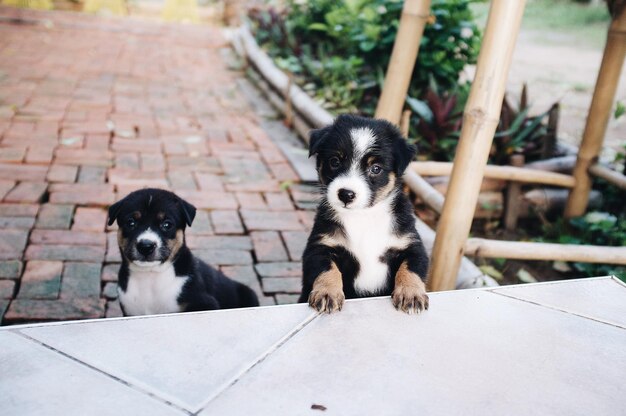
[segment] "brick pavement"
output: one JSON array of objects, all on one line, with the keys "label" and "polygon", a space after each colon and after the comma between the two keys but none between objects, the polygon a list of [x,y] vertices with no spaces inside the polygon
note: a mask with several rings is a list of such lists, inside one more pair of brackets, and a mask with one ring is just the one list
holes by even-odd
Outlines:
[{"label": "brick pavement", "polygon": [[15,24],[5,19],[15,11],[0,7],[0,71],[0,316],[2,324],[120,316],[115,287],[120,259],[113,227],[106,228],[106,207],[132,190],[147,186],[169,188],[199,207],[197,218],[188,235],[188,243],[200,257],[222,268],[229,275],[254,287],[264,305],[295,302],[300,285],[300,257],[312,219],[310,188],[297,184],[299,177],[262,126],[262,122],[238,85],[243,75],[229,70],[223,55],[226,46],[219,29],[205,26],[180,26],[121,19],[104,19],[78,14],[23,11],[27,24]]}]

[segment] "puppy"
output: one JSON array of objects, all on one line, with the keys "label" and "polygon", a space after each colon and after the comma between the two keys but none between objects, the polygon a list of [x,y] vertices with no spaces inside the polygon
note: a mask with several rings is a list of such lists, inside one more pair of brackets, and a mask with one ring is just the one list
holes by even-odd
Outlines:
[{"label": "puppy", "polygon": [[330,126],[312,132],[310,138],[310,156],[317,155],[316,164],[323,194],[317,210],[313,228],[303,255],[303,289],[300,299],[319,311],[330,313],[341,309],[345,298],[391,295],[393,304],[397,309],[410,313],[428,309],[429,302],[424,283],[428,268],[428,257],[415,227],[415,219],[412,206],[402,189],[402,175],[417,150],[404,139],[398,129],[388,122],[341,114]]},{"label": "puppy", "polygon": [[192,255],[185,243],[185,228],[192,224],[196,211],[195,207],[168,191],[156,189],[144,189],[133,192],[109,208],[109,226],[118,221],[118,242],[122,258],[118,279],[118,294],[124,315],[158,314],[258,306],[257,296],[249,287],[229,279],[223,274]]}]

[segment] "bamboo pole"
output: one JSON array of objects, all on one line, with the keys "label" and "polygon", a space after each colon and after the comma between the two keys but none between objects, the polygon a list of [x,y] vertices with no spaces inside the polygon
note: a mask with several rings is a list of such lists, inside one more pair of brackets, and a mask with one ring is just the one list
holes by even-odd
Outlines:
[{"label": "bamboo pole", "polygon": [[400,121],[401,116],[419,49],[420,44],[426,22],[429,16],[431,0],[405,0],[398,30],[385,78],[382,92],[376,108],[375,117],[385,119],[397,125]]},{"label": "bamboo pole", "polygon": [[469,98],[465,108],[463,126],[455,157],[449,188],[437,230],[437,236],[434,244],[428,282],[430,290],[436,291],[453,289],[465,242],[469,233],[483,175],[495,131],[498,123],[510,64],[525,5],[525,0],[500,0],[491,3],[489,14],[483,41]]},{"label": "bamboo pole", "polygon": [[444,203],[444,196],[433,187],[418,174],[410,169],[407,169],[404,174],[403,179],[404,181],[414,193],[420,197],[428,206],[438,213],[441,213]]},{"label": "bamboo pole", "polygon": [[[535,169],[530,169],[525,167],[505,166],[488,165],[484,167],[484,172],[483,176],[486,178],[497,179],[515,182],[528,183],[536,183],[567,188],[572,188],[575,182],[572,176],[558,173]],[[413,171],[423,176],[446,176],[451,174],[453,170],[453,163],[447,162],[438,162],[426,161],[424,162],[412,162],[410,166]]]},{"label": "bamboo pole", "polygon": [[489,258],[501,258],[527,260],[554,260],[593,263],[600,263],[626,265],[626,247],[575,245],[531,242],[517,242],[493,240],[477,238],[469,238],[465,244],[464,250],[465,255]]},{"label": "bamboo pole", "polygon": [[626,176],[605,166],[596,163],[589,167],[589,174],[601,178],[614,185],[622,189],[626,189]]},{"label": "bamboo pole", "polygon": [[410,120],[412,112],[410,112],[412,111],[407,109],[402,112],[402,114],[399,125],[401,133],[403,137],[408,138],[409,134]]},{"label": "bamboo pole", "polygon": [[579,216],[585,214],[592,182],[588,170],[596,162],[602,146],[622,68],[626,52],[626,7],[622,9],[612,22],[609,29],[604,53],[597,80],[591,105],[589,111],[581,145],[578,154],[576,165],[573,173],[576,183],[569,196],[564,215],[568,218]]}]

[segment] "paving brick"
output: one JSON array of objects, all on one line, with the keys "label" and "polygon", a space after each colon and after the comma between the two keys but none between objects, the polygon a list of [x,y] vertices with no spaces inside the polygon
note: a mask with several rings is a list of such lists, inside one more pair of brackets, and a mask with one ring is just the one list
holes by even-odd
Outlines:
[{"label": "paving brick", "polygon": [[114,189],[112,184],[62,184],[61,183],[51,185],[50,190],[50,202],[54,203],[63,204],[92,205],[108,206],[115,202],[115,196]]},{"label": "paving brick", "polygon": [[187,246],[191,249],[208,249],[206,250],[215,249],[242,250],[252,251],[253,247],[251,238],[247,236],[211,236],[189,235],[186,239]]},{"label": "paving brick", "polygon": [[29,230],[34,226],[35,220],[34,218],[22,217],[0,217],[0,229],[18,229]]},{"label": "paving brick", "polygon": [[299,297],[299,295],[292,294],[288,294],[278,293],[275,295],[276,301],[277,305],[292,304],[298,303]]},{"label": "paving brick", "polygon": [[8,193],[11,189],[13,189],[16,184],[16,182],[15,181],[7,180],[0,179],[0,200],[2,200]]},{"label": "paving brick", "polygon": [[13,230],[5,229],[0,231],[0,260],[18,260],[22,258],[22,253],[26,245],[28,232],[23,230]]},{"label": "paving brick", "polygon": [[69,165],[87,165],[109,167],[113,165],[113,154],[107,150],[77,149],[60,148],[55,151],[56,161],[59,163]]},{"label": "paving brick", "polygon": [[263,278],[268,277],[302,277],[302,264],[298,262],[276,262],[274,263],[259,263],[254,266],[258,274]]},{"label": "paving brick", "polygon": [[83,231],[91,231],[99,233],[103,232],[105,228],[108,215],[107,209],[99,208],[78,207],[73,218],[72,230]]},{"label": "paving brick", "polygon": [[197,210],[192,226],[188,228],[186,232],[187,236],[196,235],[210,235],[214,234],[212,225],[209,216],[209,212],[201,210]]},{"label": "paving brick", "polygon": [[294,206],[287,192],[282,192],[280,193],[263,193],[268,206],[271,211],[294,211]]},{"label": "paving brick", "polygon": [[169,171],[167,174],[167,180],[172,189],[176,189],[177,193],[183,190],[197,190],[197,185],[192,172],[184,171]]},{"label": "paving brick", "polygon": [[123,169],[132,169],[139,170],[140,168],[139,156],[135,153],[125,153],[121,154],[115,154],[115,162],[114,164],[116,168]]},{"label": "paving brick", "polygon": [[241,208],[249,210],[266,210],[268,209],[267,205],[264,200],[261,193],[255,192],[237,192],[235,195],[238,201]]},{"label": "paving brick", "polygon": [[78,166],[64,165],[57,164],[53,164],[50,168],[46,178],[48,182],[59,182],[72,183],[76,181],[78,172]]},{"label": "paving brick", "polygon": [[176,192],[179,196],[192,204],[197,208],[204,209],[219,209],[224,210],[233,209],[237,209],[239,205],[234,196],[231,193],[217,192],[197,191],[193,190],[181,190]]},{"label": "paving brick", "polygon": [[256,260],[259,262],[272,262],[274,261],[279,262],[288,260],[288,256],[279,233],[275,231],[260,231],[250,233],[253,243]]},{"label": "paving brick", "polygon": [[103,231],[99,232],[68,230],[47,230],[37,229],[32,231],[30,238],[30,243],[35,245],[42,244],[54,245],[58,244],[65,245],[83,245],[100,246],[104,247],[106,244],[106,235]]},{"label": "paving brick", "polygon": [[100,287],[101,263],[79,263],[69,262],[65,264],[61,290],[61,297],[66,299],[96,297],[100,297]]},{"label": "paving brick", "polygon": [[297,214],[300,221],[303,225],[305,229],[310,230],[313,228],[315,213],[314,211],[297,211]]},{"label": "paving brick", "polygon": [[59,261],[46,261],[34,260],[26,263],[26,267],[21,280],[20,289],[18,294],[18,298],[40,299],[54,299],[58,298],[61,284],[61,278],[63,270],[63,262]]},{"label": "paving brick", "polygon": [[194,251],[194,255],[206,262],[214,266],[221,265],[248,265],[253,263],[251,252],[242,250],[218,249],[205,250],[199,249]]},{"label": "paving brick", "polygon": [[30,147],[26,154],[25,159],[25,163],[32,164],[48,164],[52,162],[54,152],[54,148],[52,147],[45,148],[41,147]]},{"label": "paving brick", "polygon": [[256,230],[262,231],[265,230],[303,230],[304,228],[300,222],[298,215],[295,211],[280,211],[282,212],[270,211],[241,210],[241,214],[246,228],[251,231]]},{"label": "paving brick", "polygon": [[88,166],[80,166],[78,178],[78,183],[97,184],[101,184],[105,183],[107,170],[105,167],[99,166]]},{"label": "paving brick", "polygon": [[24,255],[26,260],[59,260],[74,261],[97,262],[102,262],[105,254],[105,248],[97,246],[85,246],[63,245],[29,245]]},{"label": "paving brick", "polygon": [[230,192],[276,192],[280,191],[279,182],[274,180],[245,180],[247,181],[234,182],[226,183],[226,190]]},{"label": "paving brick", "polygon": [[106,312],[105,317],[108,318],[112,318],[123,317],[123,313],[120,305],[118,300],[111,300],[107,302],[106,303]]},{"label": "paving brick", "polygon": [[36,322],[67,320],[88,319],[99,318],[104,317],[106,300],[97,298],[73,298],[75,299],[53,300],[43,300],[17,299],[13,300],[4,316],[4,323],[16,323],[38,321]]},{"label": "paving brick", "polygon": [[5,261],[0,261],[0,279],[16,279],[20,278],[22,270],[22,262],[17,260],[9,260]]},{"label": "paving brick", "polygon": [[8,299],[13,298],[15,289],[15,281],[11,280],[0,280],[0,299]]},{"label": "paving brick", "polygon": [[104,298],[111,299],[117,299],[118,295],[117,288],[117,283],[111,282],[107,282],[109,283],[106,283],[102,291],[102,295]]},{"label": "paving brick", "polygon": [[101,276],[101,280],[104,282],[117,282],[118,280],[118,276],[120,265],[119,263],[110,263],[112,264],[107,264],[103,267]]},{"label": "paving brick", "polygon": [[198,188],[204,191],[216,191],[223,192],[224,188],[222,176],[217,175],[209,173],[194,172],[194,174]]},{"label": "paving brick", "polygon": [[69,229],[71,223],[74,210],[74,205],[44,204],[42,204],[35,226],[36,228],[43,229]]},{"label": "paving brick", "polygon": [[0,178],[7,180],[40,182],[45,180],[48,168],[47,166],[43,166],[20,164],[10,164],[0,163]]},{"label": "paving brick", "polygon": [[35,217],[39,210],[39,205],[35,204],[26,204],[4,203],[0,203],[0,217]]},{"label": "paving brick", "polygon": [[265,296],[263,292],[258,278],[252,266],[248,265],[244,266],[222,266],[220,269],[225,275],[234,280],[244,284],[251,288],[257,295],[261,306],[274,305],[276,301],[271,297]]},{"label": "paving brick", "polygon": [[306,245],[308,239],[309,233],[302,231],[283,231],[281,233],[289,254],[290,259],[293,261],[300,261]]},{"label": "paving brick", "polygon": [[43,182],[21,182],[5,196],[4,200],[8,202],[35,203],[41,201],[47,189],[47,183]]},{"label": "paving brick", "polygon": [[269,147],[259,147],[259,151],[263,159],[267,164],[271,164],[285,162],[285,158],[280,150],[274,146]]},{"label": "paving brick", "polygon": [[217,234],[242,234],[244,230],[239,217],[237,211],[216,210],[210,212],[211,222],[213,225],[214,229]]},{"label": "paving brick", "polygon": [[5,163],[20,163],[24,159],[26,152],[26,147],[5,147],[0,149],[0,162]]},{"label": "paving brick", "polygon": [[121,262],[122,260],[117,239],[117,232],[107,232],[107,242],[105,260],[108,263],[117,262]]},{"label": "paving brick", "polygon": [[302,282],[301,278],[291,277],[267,277],[262,279],[262,285],[264,293],[289,293],[296,294],[301,292],[302,286]]},{"label": "paving brick", "polygon": [[289,182],[294,181],[294,182],[300,180],[299,176],[293,169],[291,165],[287,161],[282,163],[277,163],[269,164],[268,166],[274,178],[282,182],[287,181]]},{"label": "paving brick", "polygon": [[5,299],[0,299],[0,324],[4,323],[3,318],[4,316],[6,311],[8,308],[10,301],[11,300]]},{"label": "paving brick", "polygon": [[149,187],[164,188],[168,186],[168,184],[165,178],[164,174],[155,172],[148,172],[129,169],[123,169],[115,168],[109,170],[108,177],[109,175],[109,183],[124,186],[134,186]]},{"label": "paving brick", "polygon": [[147,172],[161,172],[165,170],[165,160],[162,154],[148,153],[140,153],[140,160],[141,170]]}]

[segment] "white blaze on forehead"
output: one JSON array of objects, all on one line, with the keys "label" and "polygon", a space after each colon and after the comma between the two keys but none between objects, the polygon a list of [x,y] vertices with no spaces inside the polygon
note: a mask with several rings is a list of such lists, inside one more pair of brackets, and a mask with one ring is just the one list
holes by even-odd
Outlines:
[{"label": "white blaze on forehead", "polygon": [[157,248],[160,248],[162,245],[162,241],[159,235],[149,228],[148,229],[137,236],[136,241],[138,242],[144,240],[150,241],[156,244]]},{"label": "white blaze on forehead", "polygon": [[362,157],[373,144],[375,139],[374,133],[371,129],[364,127],[361,128],[353,129],[350,132],[350,133],[354,148],[358,158]]}]

